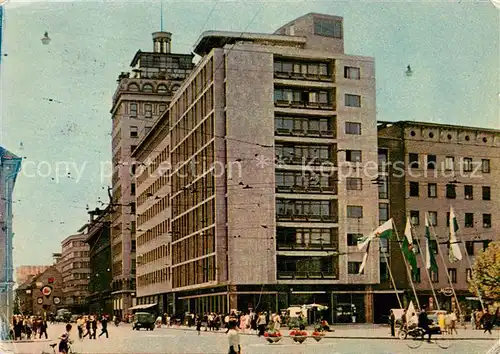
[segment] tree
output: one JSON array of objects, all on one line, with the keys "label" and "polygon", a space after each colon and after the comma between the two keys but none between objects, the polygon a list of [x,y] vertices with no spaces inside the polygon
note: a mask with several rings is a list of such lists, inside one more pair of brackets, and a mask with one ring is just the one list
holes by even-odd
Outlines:
[{"label": "tree", "polygon": [[500,242],[493,242],[489,244],[488,248],[480,253],[476,258],[472,273],[473,281],[470,282],[469,286],[469,290],[477,296],[477,292],[476,285],[479,290],[483,299],[492,300],[500,300]]}]

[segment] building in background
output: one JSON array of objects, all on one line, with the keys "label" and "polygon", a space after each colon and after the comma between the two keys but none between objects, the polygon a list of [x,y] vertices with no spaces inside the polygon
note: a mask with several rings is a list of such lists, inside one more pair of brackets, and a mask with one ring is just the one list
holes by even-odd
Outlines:
[{"label": "building in background", "polygon": [[51,266],[49,265],[23,265],[16,268],[16,283],[18,284],[22,284],[33,278],[35,276],[42,273]]},{"label": "building in background", "polygon": [[61,242],[62,250],[62,256],[59,262],[62,274],[63,288],[63,301],[64,307],[69,309],[74,313],[86,313],[88,310],[86,300],[88,293],[88,289],[89,279],[91,275],[89,252],[89,245],[85,243],[87,236],[80,229],[78,234],[69,236]]},{"label": "building in background", "polygon": [[[13,289],[14,283],[13,250],[12,242],[14,235],[12,223],[13,215],[13,192],[17,176],[20,170],[22,159],[1,147],[0,148],[0,321],[11,318],[12,314],[14,297]],[[0,333],[0,339],[4,337],[6,333]],[[4,8],[0,6],[0,15]]]},{"label": "building in background", "polygon": [[114,314],[123,317],[134,304],[135,298],[135,286],[136,266],[135,262],[136,244],[136,222],[135,218],[136,208],[136,185],[133,179],[136,167],[131,156],[139,141],[151,128],[157,119],[167,108],[173,94],[193,68],[193,54],[177,54],[171,53],[171,33],[165,32],[155,32],[153,36],[154,51],[150,52],[138,51],[131,62],[132,73],[122,73],[118,78],[118,86],[113,97],[113,105],[111,110],[113,126],[112,131],[112,160],[113,166],[112,185],[113,209],[111,234]]},{"label": "building in background", "polygon": [[[175,313],[261,309],[274,312],[294,304],[320,303],[329,307],[328,321],[341,321],[337,308],[344,314],[354,312],[358,322],[373,321],[373,286],[380,281],[378,247],[371,248],[368,264],[363,274],[358,274],[363,255],[353,244],[352,240],[378,227],[377,188],[365,166],[372,166],[377,173],[377,129],[375,113],[375,75],[373,58],[345,55],[343,21],[341,17],[318,14],[307,14],[283,26],[273,34],[240,33],[213,31],[204,32],[196,43],[194,52],[203,57],[175,95],[169,109],[137,147],[136,156],[139,162],[148,166],[147,172],[137,173],[137,245],[141,248],[143,273],[137,276],[138,291],[150,292],[157,287],[170,291],[173,306],[163,306],[163,310]],[[164,165],[171,165],[169,181],[164,175]]]},{"label": "building in background", "polygon": [[90,313],[113,314],[113,303],[111,294],[112,290],[111,254],[110,231],[110,220],[109,207],[103,210],[97,209],[89,212],[90,219],[86,229],[86,242],[89,246],[90,277],[88,285],[88,293],[87,301]]},{"label": "building in background", "polygon": [[[438,265],[438,272],[430,274],[430,283],[423,261],[423,257],[417,256],[419,270],[414,280],[420,303],[436,308],[432,295],[432,286],[436,290],[442,308],[450,310],[454,303],[446,270],[448,269],[450,278],[463,308],[478,307],[480,302],[472,303],[465,300],[471,295],[468,289],[474,257],[492,241],[500,241],[500,224],[494,221],[499,217],[495,214],[500,208],[500,200],[498,196],[500,188],[500,130],[409,121],[391,122],[380,122],[378,127],[379,161],[384,171],[379,191],[380,210],[386,210],[394,219],[401,236],[404,231],[407,216],[411,219],[415,235],[419,242],[422,256],[424,255],[425,213],[429,214],[429,221],[438,236],[439,245],[435,242],[431,243]],[[450,205],[454,210],[460,228],[457,233],[463,260],[450,263],[448,248],[445,243],[449,236],[449,219]],[[393,265],[393,270],[400,269],[398,278],[406,278],[403,260]],[[401,254],[398,247],[394,247],[396,253]],[[439,251],[444,257],[444,265]]]},{"label": "building in background", "polygon": [[63,307],[62,276],[55,266],[49,266],[46,270],[23,283],[16,290],[16,295],[17,309],[19,314],[26,315],[43,316],[48,319],[50,314],[55,315],[58,309]]}]

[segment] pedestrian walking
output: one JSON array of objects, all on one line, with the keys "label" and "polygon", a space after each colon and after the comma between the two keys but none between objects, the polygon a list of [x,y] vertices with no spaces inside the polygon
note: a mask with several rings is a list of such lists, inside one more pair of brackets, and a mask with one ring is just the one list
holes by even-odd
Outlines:
[{"label": "pedestrian walking", "polygon": [[45,335],[45,339],[48,339],[47,329],[48,327],[47,321],[44,319],[42,319],[40,320],[39,335],[40,340],[42,337],[42,335]]},{"label": "pedestrian walking", "polygon": [[228,338],[229,349],[228,354],[240,354],[241,352],[240,336],[237,330],[237,323],[235,322],[229,322]]},{"label": "pedestrian walking", "polygon": [[100,338],[104,333],[106,336],[106,338],[109,338],[109,336],[107,328],[108,320],[106,316],[103,316],[101,320],[101,333],[99,335]]},{"label": "pedestrian walking", "polygon": [[395,316],[393,310],[390,310],[389,322],[391,331],[391,336],[394,337],[395,337],[395,323],[396,321]]},{"label": "pedestrian walking", "polygon": [[201,330],[202,322],[200,316],[197,316],[196,321],[196,330],[199,336],[201,334]]}]

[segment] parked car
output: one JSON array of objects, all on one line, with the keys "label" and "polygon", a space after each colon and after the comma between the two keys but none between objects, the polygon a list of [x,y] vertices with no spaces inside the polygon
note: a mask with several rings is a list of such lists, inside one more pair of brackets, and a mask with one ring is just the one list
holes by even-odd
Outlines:
[{"label": "parked car", "polygon": [[442,314],[446,315],[447,313],[447,311],[443,310],[432,310],[434,311],[429,311],[427,312],[427,316],[430,321],[432,321],[431,324],[436,325],[438,325],[438,318],[440,314]]},{"label": "parked car", "polygon": [[132,325],[133,330],[141,330],[139,329],[144,328],[147,330],[154,330],[155,324],[155,317],[153,314],[146,312],[138,312],[134,314],[134,317]]}]

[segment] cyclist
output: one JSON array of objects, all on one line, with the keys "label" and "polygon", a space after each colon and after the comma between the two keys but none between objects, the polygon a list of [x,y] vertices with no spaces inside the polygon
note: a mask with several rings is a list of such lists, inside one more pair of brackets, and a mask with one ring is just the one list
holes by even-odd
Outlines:
[{"label": "cyclist", "polygon": [[429,325],[429,320],[426,312],[426,308],[425,305],[422,309],[421,313],[419,314],[418,321],[418,327],[422,328],[428,336],[428,342],[431,342],[431,331]]},{"label": "cyclist", "polygon": [[72,328],[72,324],[67,324],[65,330],[66,328],[66,332],[62,334],[59,338],[60,340],[58,348],[60,354],[68,354],[69,350],[70,337],[70,333]]}]

